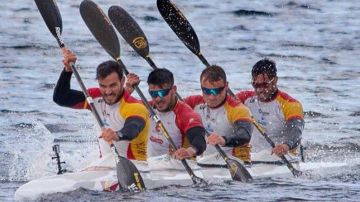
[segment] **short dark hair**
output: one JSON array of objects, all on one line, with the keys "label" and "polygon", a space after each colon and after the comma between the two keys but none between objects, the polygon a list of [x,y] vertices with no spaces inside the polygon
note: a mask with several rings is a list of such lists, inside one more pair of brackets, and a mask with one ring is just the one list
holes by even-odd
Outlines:
[{"label": "short dark hair", "polygon": [[117,73],[120,80],[123,78],[123,69],[121,65],[119,63],[112,60],[108,60],[110,61],[106,61],[98,65],[96,72],[96,78],[97,80],[105,78],[110,75],[110,74],[114,72]]},{"label": "short dark hair", "polygon": [[266,58],[259,61],[253,66],[252,71],[252,76],[253,78],[261,74],[265,74],[271,79],[277,76],[277,74],[276,63],[273,61],[269,59]]},{"label": "short dark hair", "polygon": [[174,78],[172,72],[165,68],[160,68],[153,70],[149,75],[147,81],[148,84],[159,85],[157,86],[162,86],[167,84],[171,86],[174,84]]},{"label": "short dark hair", "polygon": [[227,82],[227,79],[226,74],[222,67],[215,65],[211,65],[203,70],[200,76],[200,82],[204,77],[204,79],[209,81],[210,82],[215,82],[221,80],[221,79],[225,81],[223,82]]}]

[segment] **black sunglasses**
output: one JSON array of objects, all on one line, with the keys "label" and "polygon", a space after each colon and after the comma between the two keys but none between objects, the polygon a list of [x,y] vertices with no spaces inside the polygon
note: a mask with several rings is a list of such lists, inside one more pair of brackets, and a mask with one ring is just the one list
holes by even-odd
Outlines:
[{"label": "black sunglasses", "polygon": [[270,81],[261,83],[254,83],[256,82],[252,81],[252,86],[255,88],[265,88],[269,87],[272,82],[273,82],[275,78],[271,79]]}]

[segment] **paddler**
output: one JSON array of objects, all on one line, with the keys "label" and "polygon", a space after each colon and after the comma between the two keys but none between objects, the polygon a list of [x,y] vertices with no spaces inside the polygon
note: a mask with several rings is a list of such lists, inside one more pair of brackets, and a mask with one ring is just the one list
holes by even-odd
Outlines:
[{"label": "paddler", "polygon": [[226,74],[222,67],[216,65],[212,65],[203,70],[200,76],[200,82],[202,93],[202,95],[198,95],[190,96],[184,99],[186,103],[196,111],[201,117],[206,129],[211,134],[207,139],[207,143],[213,146],[208,146],[206,151],[204,153],[204,158],[208,155],[218,153],[213,145],[217,144],[221,146],[225,152],[241,160],[245,163],[250,163],[251,161],[249,144],[253,128],[251,121],[251,114],[249,109],[241,103],[227,94],[228,84]]},{"label": "paddler", "polygon": [[293,155],[295,155],[300,144],[302,133],[304,126],[304,115],[301,103],[286,93],[278,89],[277,84],[278,78],[276,65],[274,61],[267,59],[262,59],[255,64],[252,69],[252,79],[251,83],[254,89],[255,90],[241,91],[236,95],[251,111],[257,122],[264,128],[266,132],[275,144],[273,149],[258,130],[254,130],[251,140],[252,150],[254,152],[260,152],[266,150],[270,157],[270,153],[279,156],[291,153]]},{"label": "paddler", "polygon": [[[149,126],[149,114],[145,106],[139,101],[126,92],[124,87],[124,83],[126,79],[123,75],[123,70],[117,62],[113,61],[107,61],[98,65],[96,72],[96,78],[100,87],[87,89],[89,94],[93,99],[95,107],[100,113],[101,118],[107,129],[103,129],[99,137],[99,145],[101,154],[106,154],[111,152],[110,148],[107,144],[114,143],[120,155],[129,159],[141,160],[142,161],[146,160],[146,154],[147,138]],[[53,100],[61,106],[70,107],[76,109],[90,109],[84,94],[80,91],[74,90],[70,88],[70,83],[72,74],[71,63],[75,64],[76,60],[76,55],[66,48],[63,48],[63,59],[64,68],[57,83],[54,91]]]},{"label": "paddler", "polygon": [[[200,116],[185,103],[176,97],[177,87],[174,83],[174,78],[172,73],[168,70],[164,68],[160,68],[152,71],[149,75],[147,80],[149,93],[152,99],[151,103],[156,112],[173,140],[178,149],[175,151],[170,145],[167,140],[156,126],[155,122],[152,121],[148,143],[148,157],[150,158],[167,154],[171,154],[174,158],[179,160],[192,158],[202,154],[206,150],[205,131]],[[137,75],[129,73],[127,87],[129,91],[133,91],[132,86],[139,83],[139,79]]]}]

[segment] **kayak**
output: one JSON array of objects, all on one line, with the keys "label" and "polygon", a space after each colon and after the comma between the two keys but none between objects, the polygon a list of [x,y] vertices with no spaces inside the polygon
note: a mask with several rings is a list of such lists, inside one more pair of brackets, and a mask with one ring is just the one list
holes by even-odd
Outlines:
[{"label": "kayak", "polygon": [[[117,191],[119,188],[114,160],[111,155],[107,155],[91,164],[80,171],[72,173],[67,173],[60,175],[48,176],[33,180],[19,187],[15,193],[15,200],[34,200],[45,195],[57,193],[63,193],[75,190],[79,188],[96,191]],[[180,161],[174,159],[167,155],[163,155],[157,157],[149,158],[147,162],[143,161],[132,161],[136,166],[140,172],[147,189],[151,189],[173,185],[188,186],[194,184],[188,174],[184,169]],[[229,170],[225,167],[225,163],[221,164],[221,157],[216,154],[196,161],[187,160],[190,166],[198,177],[203,178],[211,184],[232,180]],[[274,176],[291,177],[291,173],[285,165],[280,165],[274,161],[257,161],[259,162],[254,164],[245,166],[253,177],[254,179],[264,177]],[[295,168],[304,171],[322,168],[331,168],[345,166],[345,163],[313,163],[309,162],[305,163],[293,163]]]}]

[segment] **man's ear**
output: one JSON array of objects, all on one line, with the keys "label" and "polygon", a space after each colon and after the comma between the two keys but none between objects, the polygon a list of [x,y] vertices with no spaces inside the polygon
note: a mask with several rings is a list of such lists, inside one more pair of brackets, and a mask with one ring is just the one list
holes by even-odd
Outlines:
[{"label": "man's ear", "polygon": [[279,77],[275,76],[274,79],[275,84],[277,84],[278,78]]}]

